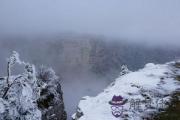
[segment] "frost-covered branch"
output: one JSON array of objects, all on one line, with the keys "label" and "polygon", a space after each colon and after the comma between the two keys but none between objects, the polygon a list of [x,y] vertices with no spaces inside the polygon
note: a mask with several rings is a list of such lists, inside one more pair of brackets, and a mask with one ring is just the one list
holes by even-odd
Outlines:
[{"label": "frost-covered branch", "polygon": [[9,81],[11,74],[11,69],[16,63],[21,64],[26,64],[24,62],[20,60],[19,55],[16,51],[13,51],[11,56],[9,56],[11,57],[6,60],[8,61],[7,68],[7,80],[6,80],[8,88],[10,85]]},{"label": "frost-covered branch", "polygon": [[9,85],[6,89],[2,97],[3,98],[5,98],[8,92],[12,85],[16,83],[16,81],[22,77],[24,76],[18,76],[18,78],[17,76],[11,84],[9,84]]}]

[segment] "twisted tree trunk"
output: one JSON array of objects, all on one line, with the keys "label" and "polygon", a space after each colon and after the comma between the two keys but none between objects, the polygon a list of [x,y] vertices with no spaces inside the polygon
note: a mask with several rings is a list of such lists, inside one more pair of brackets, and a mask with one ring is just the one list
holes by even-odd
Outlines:
[{"label": "twisted tree trunk", "polygon": [[10,62],[8,62],[7,69],[7,86],[9,87],[10,86],[9,82],[10,74],[11,70],[10,72]]}]

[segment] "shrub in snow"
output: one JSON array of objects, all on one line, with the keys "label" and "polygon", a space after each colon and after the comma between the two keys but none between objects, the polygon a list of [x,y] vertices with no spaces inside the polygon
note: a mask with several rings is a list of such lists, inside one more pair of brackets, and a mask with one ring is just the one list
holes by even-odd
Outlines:
[{"label": "shrub in snow", "polygon": [[126,65],[122,65],[121,68],[120,76],[124,75],[130,72]]}]

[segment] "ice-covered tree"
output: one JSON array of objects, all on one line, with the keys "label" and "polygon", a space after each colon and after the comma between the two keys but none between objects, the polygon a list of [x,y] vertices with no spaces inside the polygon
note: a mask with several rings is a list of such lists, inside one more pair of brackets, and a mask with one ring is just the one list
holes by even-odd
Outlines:
[{"label": "ice-covered tree", "polygon": [[[19,59],[19,55],[15,50],[8,60],[8,65],[7,67],[8,75],[6,79],[6,82],[0,82],[1,86],[8,86],[0,88],[1,91],[5,91],[4,92],[0,99],[0,120],[6,120],[4,119],[13,120],[41,120],[41,113],[38,109],[36,101],[40,96],[39,91],[40,91],[38,87],[37,86],[37,82],[35,69],[34,65],[33,65],[23,62]],[[11,69],[15,64],[19,64],[25,66],[24,73],[23,73],[19,75],[11,75]]]},{"label": "ice-covered tree", "polygon": [[127,69],[127,65],[122,65],[121,68],[120,76],[124,75],[130,72],[128,68]]},{"label": "ice-covered tree", "polygon": [[12,67],[17,63],[21,64],[22,63],[19,58],[19,54],[15,51],[14,50],[12,54],[7,60],[8,61],[7,68],[7,84],[8,88],[10,85],[9,81],[11,74],[11,67]]},{"label": "ice-covered tree", "polygon": [[[14,51],[13,53],[8,60],[8,63],[7,68],[8,74],[7,76],[0,80],[0,120],[42,120],[40,119],[47,120],[66,120],[66,113],[64,110],[64,106],[61,88],[60,81],[58,77],[55,73],[53,69],[42,66],[36,73],[35,65],[21,61],[18,53]],[[24,67],[24,72],[18,75],[12,75],[11,73],[11,69],[15,64],[19,64]]]}]

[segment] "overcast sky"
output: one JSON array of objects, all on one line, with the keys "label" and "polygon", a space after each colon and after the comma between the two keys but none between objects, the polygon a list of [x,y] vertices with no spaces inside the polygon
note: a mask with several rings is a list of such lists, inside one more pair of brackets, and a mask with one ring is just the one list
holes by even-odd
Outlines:
[{"label": "overcast sky", "polygon": [[162,41],[174,43],[180,43],[180,0],[0,0],[0,34],[11,33],[18,33],[18,34],[46,32],[50,33],[59,32],[64,32],[68,31],[84,33],[99,34],[109,36],[124,38],[135,41],[155,41],[162,42]]}]

